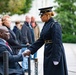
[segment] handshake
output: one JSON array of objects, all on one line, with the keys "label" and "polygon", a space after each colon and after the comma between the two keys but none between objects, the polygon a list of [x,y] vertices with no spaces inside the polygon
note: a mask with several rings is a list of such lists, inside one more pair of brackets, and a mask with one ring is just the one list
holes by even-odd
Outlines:
[{"label": "handshake", "polygon": [[[27,50],[26,50],[21,54],[24,56],[30,56],[31,52],[28,48]],[[60,63],[57,61],[53,61],[54,66],[55,65],[58,65]]]},{"label": "handshake", "polygon": [[21,54],[24,56],[30,56],[31,52],[31,51],[27,49],[28,50],[26,50]]}]

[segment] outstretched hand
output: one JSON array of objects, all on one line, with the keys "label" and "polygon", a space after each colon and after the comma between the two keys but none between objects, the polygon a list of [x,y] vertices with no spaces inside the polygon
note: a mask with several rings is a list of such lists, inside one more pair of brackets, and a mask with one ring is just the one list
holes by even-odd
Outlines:
[{"label": "outstretched hand", "polygon": [[30,56],[31,52],[30,50],[25,50],[23,53],[24,56]]}]

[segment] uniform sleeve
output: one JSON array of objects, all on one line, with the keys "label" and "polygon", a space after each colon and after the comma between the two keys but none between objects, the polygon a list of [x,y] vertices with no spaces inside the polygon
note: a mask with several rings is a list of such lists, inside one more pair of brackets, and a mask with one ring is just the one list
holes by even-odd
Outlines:
[{"label": "uniform sleeve", "polygon": [[40,37],[36,42],[29,47],[29,49],[31,52],[31,54],[33,54],[44,44],[44,40]]},{"label": "uniform sleeve", "polygon": [[61,47],[62,43],[62,34],[60,25],[57,23],[54,25],[53,24],[52,31],[52,35],[53,47],[52,55],[53,61],[58,61],[59,63],[62,53]]}]

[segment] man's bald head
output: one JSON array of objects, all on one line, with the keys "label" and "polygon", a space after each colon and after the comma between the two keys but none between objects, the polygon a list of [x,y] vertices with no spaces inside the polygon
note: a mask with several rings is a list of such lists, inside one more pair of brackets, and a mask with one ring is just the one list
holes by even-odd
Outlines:
[{"label": "man's bald head", "polygon": [[30,23],[31,21],[31,16],[30,15],[26,15],[26,16],[25,18],[26,22]]},{"label": "man's bald head", "polygon": [[4,26],[0,26],[0,38],[7,40],[10,38],[10,34],[8,29],[6,29],[8,28]]},{"label": "man's bald head", "polygon": [[4,26],[0,26],[0,32],[3,31],[8,31],[8,28]]}]

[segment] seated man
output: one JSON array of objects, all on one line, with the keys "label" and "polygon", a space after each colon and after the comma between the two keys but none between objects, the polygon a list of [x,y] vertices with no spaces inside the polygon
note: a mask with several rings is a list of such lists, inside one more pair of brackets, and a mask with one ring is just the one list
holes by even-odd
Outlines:
[{"label": "seated man", "polygon": [[7,44],[7,40],[10,39],[10,34],[8,29],[6,29],[8,28],[4,26],[0,26],[0,75],[3,75],[3,53],[4,51],[8,51],[9,57],[9,75],[24,75],[24,71],[23,70],[19,64],[18,62],[23,60],[24,53],[16,55],[13,54],[11,47]]}]

